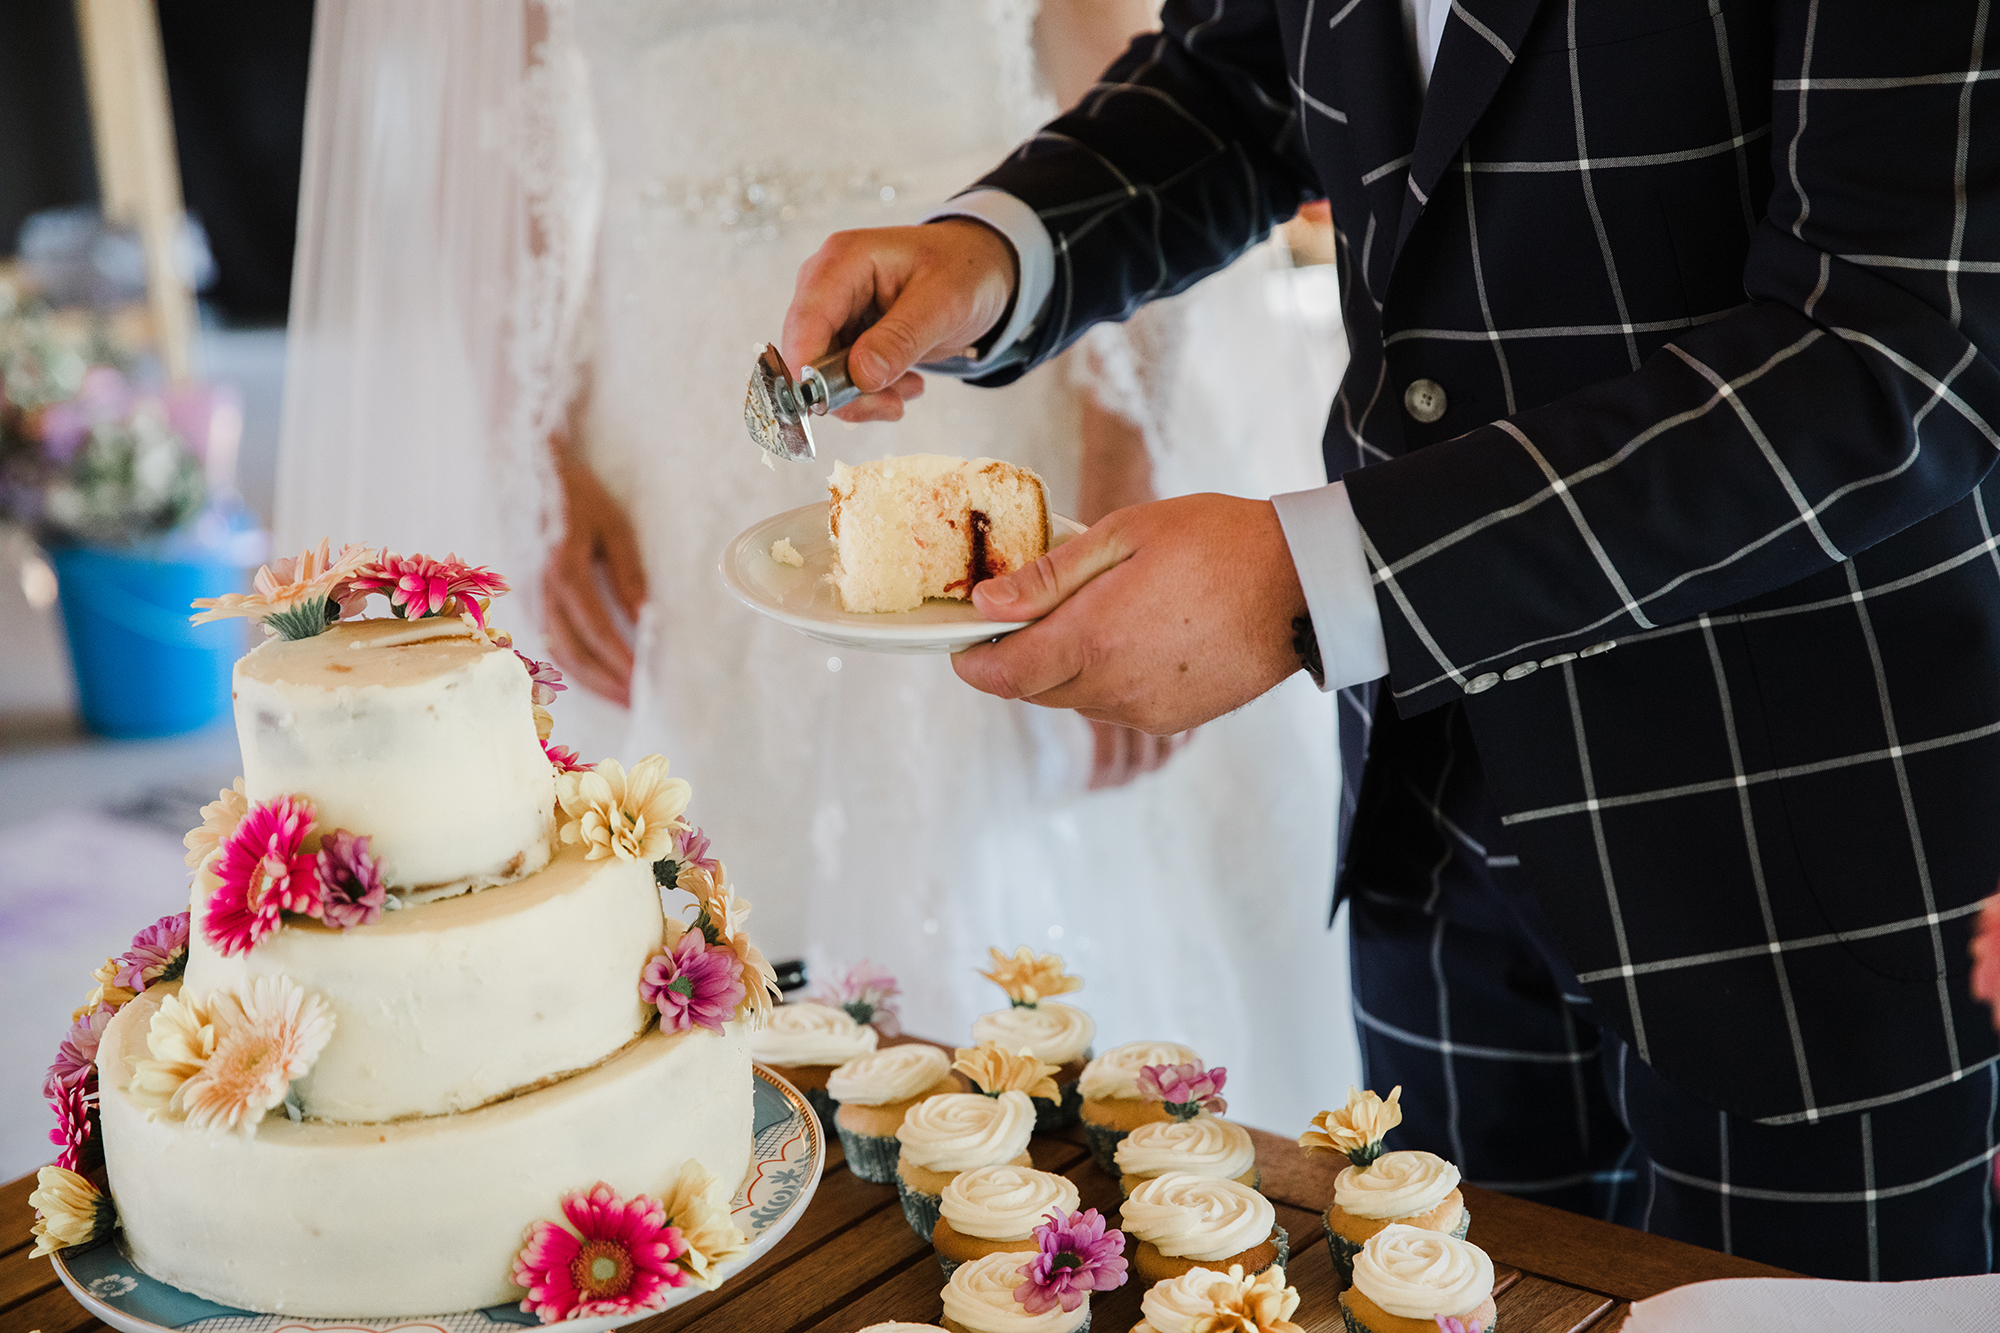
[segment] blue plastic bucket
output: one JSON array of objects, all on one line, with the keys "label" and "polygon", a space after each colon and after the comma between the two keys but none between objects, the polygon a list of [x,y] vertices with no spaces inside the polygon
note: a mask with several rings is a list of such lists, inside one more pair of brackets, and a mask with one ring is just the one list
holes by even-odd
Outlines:
[{"label": "blue plastic bucket", "polygon": [[208,725],[230,709],[232,665],[246,648],[245,620],[233,619],[196,626],[189,624],[192,600],[247,590],[248,578],[242,562],[221,551],[102,548],[55,545],[48,552],[58,576],[60,598],[84,722],[91,731],[113,738],[159,737],[187,732]]}]

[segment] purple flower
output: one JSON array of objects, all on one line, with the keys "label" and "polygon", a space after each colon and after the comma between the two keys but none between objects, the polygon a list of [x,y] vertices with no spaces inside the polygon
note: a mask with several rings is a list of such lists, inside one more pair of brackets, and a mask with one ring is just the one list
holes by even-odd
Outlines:
[{"label": "purple flower", "polygon": [[1103,1217],[1095,1208],[1073,1213],[1051,1212],[1044,1223],[1033,1228],[1039,1251],[1020,1271],[1024,1281],[1013,1293],[1016,1301],[1031,1315],[1042,1315],[1060,1306],[1065,1313],[1073,1312],[1086,1301],[1089,1291],[1109,1291],[1123,1284],[1127,1277],[1123,1232],[1107,1228]]},{"label": "purple flower", "polygon": [[1203,1110],[1219,1115],[1227,1109],[1227,1103],[1220,1095],[1226,1083],[1226,1067],[1205,1070],[1198,1062],[1174,1065],[1150,1065],[1142,1067],[1137,1081],[1142,1097],[1160,1101],[1177,1120],[1189,1120]]},{"label": "purple flower", "polygon": [[371,924],[383,913],[387,893],[380,877],[379,861],[368,853],[370,838],[337,829],[324,836],[317,858],[317,873],[323,890],[321,915],[327,925],[344,929]]},{"label": "purple flower", "polygon": [[531,658],[515,649],[515,654],[527,670],[532,682],[532,701],[545,707],[554,701],[556,694],[567,689],[561,671],[552,663],[541,662]]},{"label": "purple flower", "polygon": [[682,869],[691,868],[701,872],[712,874],[719,868],[720,862],[709,855],[711,841],[700,828],[691,826],[676,831],[674,838],[674,859]]},{"label": "purple flower", "polygon": [[1462,1321],[1458,1318],[1439,1314],[1433,1317],[1442,1333],[1482,1333],[1482,1326],[1479,1320],[1469,1318]]},{"label": "purple flower", "polygon": [[741,962],[728,947],[708,947],[700,931],[690,929],[672,947],[649,960],[642,973],[639,990],[643,999],[658,1008],[663,1029],[683,1032],[697,1025],[719,1033],[746,997]]},{"label": "purple flower", "polygon": [[866,960],[842,973],[836,972],[830,979],[814,988],[812,997],[822,1003],[845,1011],[858,1023],[873,1024],[882,1035],[893,1036],[900,1033],[900,1015],[893,998],[901,993],[895,978],[884,969]]},{"label": "purple flower", "polygon": [[85,1152],[93,1137],[92,1118],[95,1112],[96,1092],[78,1085],[64,1088],[58,1095],[50,1098],[50,1103],[57,1116],[57,1126],[49,1133],[49,1140],[60,1149],[54,1165],[82,1174]]},{"label": "purple flower", "polygon": [[95,1059],[104,1029],[116,1011],[109,1005],[100,1005],[96,1010],[77,1019],[59,1046],[56,1059],[49,1069],[44,1084],[44,1095],[52,1102],[58,1101],[69,1088],[83,1088],[86,1093],[95,1089]]},{"label": "purple flower", "polygon": [[156,981],[176,979],[184,967],[188,948],[190,915],[187,910],[161,918],[135,935],[127,952],[119,958],[115,984],[136,994]]}]

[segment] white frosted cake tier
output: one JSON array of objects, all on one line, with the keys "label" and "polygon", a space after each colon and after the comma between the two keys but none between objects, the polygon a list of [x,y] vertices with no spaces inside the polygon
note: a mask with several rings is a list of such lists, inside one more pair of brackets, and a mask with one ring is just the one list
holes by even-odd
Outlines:
[{"label": "white frosted cake tier", "polygon": [[247,794],[254,802],[293,794],[313,801],[321,830],[339,828],[367,837],[389,887],[440,891],[501,882],[534,871],[548,859],[555,796],[553,771],[536,737],[530,676],[514,653],[473,638],[461,621],[438,619],[411,622],[393,619],[340,622],[316,637],[293,641],[270,638],[236,663],[233,680],[234,706]]},{"label": "white frosted cake tier", "polygon": [[579,1076],[472,1113],[370,1126],[333,1125],[268,1116],[254,1137],[200,1131],[165,1116],[152,1120],[128,1097],[126,1056],[143,1051],[146,1026],[171,984],[151,987],[109,1024],[99,1052],[103,1137],[111,1186],[130,1256],[145,1273],[225,1305],[309,1317],[380,1317],[473,1309],[521,1299],[510,1265],[533,1221],[561,1219],[560,1196],[603,1180],[624,1195],[664,1193],[690,1157],[735,1188],[748,1170],[752,1145],[752,1073],[746,1043],[734,1024],[726,1034],[653,1032],[619,1057]]},{"label": "white frosted cake tier", "polygon": [[295,1091],[307,1116],[344,1122],[375,1122],[472,1109],[538,1082],[597,1064],[634,1040],[651,1014],[637,989],[646,960],[661,948],[665,931],[660,895],[649,864],[612,859],[586,861],[580,848],[567,846],[545,869],[519,881],[384,914],[373,924],[343,932],[297,917],[246,953],[224,958],[204,937],[200,891],[194,897],[186,982],[194,996],[256,976],[284,976],[323,997],[337,1018],[334,1035]]}]

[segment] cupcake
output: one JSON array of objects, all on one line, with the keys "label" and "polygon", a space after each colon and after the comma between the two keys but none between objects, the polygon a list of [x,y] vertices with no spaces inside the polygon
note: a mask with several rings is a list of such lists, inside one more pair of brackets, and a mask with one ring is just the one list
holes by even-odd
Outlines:
[{"label": "cupcake", "polygon": [[1339,1297],[1347,1333],[1434,1333],[1452,1320],[1464,1328],[1497,1333],[1493,1267],[1490,1258],[1475,1244],[1435,1231],[1393,1223],[1375,1234],[1353,1259],[1353,1279]]},{"label": "cupcake", "polygon": [[943,1189],[961,1172],[998,1164],[1032,1166],[1027,1150],[1034,1126],[1033,1094],[1049,1091],[1048,1066],[1028,1055],[1010,1055],[992,1046],[959,1051],[952,1067],[967,1075],[976,1091],[930,1096],[909,1109],[896,1133],[901,1146],[895,1176],[906,1219],[921,1238],[930,1243],[940,1215]]},{"label": "cupcake", "polygon": [[1034,1231],[1052,1213],[1071,1213],[1081,1207],[1078,1189],[1064,1177],[1029,1167],[1001,1164],[960,1172],[941,1191],[940,1215],[930,1237],[947,1280],[960,1263],[1002,1252],[1033,1253],[1039,1248]]},{"label": "cupcake", "polygon": [[1344,1280],[1351,1280],[1354,1257],[1369,1239],[1393,1223],[1463,1238],[1470,1224],[1469,1210],[1464,1206],[1457,1167],[1423,1150],[1383,1152],[1383,1136],[1401,1121],[1399,1085],[1385,1102],[1370,1091],[1351,1090],[1346,1108],[1321,1113],[1298,1142],[1309,1151],[1344,1155],[1350,1163],[1336,1178],[1335,1195],[1322,1218],[1334,1263]]},{"label": "cupcake", "polygon": [[1290,1240],[1276,1223],[1273,1205],[1255,1190],[1231,1180],[1172,1173],[1145,1180],[1121,1206],[1122,1228],[1138,1241],[1131,1263],[1139,1277],[1151,1284],[1174,1279],[1197,1267],[1224,1269],[1235,1264],[1252,1274],[1288,1262]]},{"label": "cupcake", "polygon": [[1172,1066],[1148,1065],[1141,1069],[1137,1082],[1143,1097],[1161,1106],[1167,1119],[1139,1125],[1118,1146],[1113,1155],[1123,1193],[1129,1195],[1143,1180],[1173,1172],[1236,1180],[1255,1189],[1260,1183],[1253,1142],[1245,1129],[1217,1118],[1227,1105],[1220,1094],[1226,1082],[1227,1069],[1205,1070],[1196,1062]]},{"label": "cupcake", "polygon": [[766,1027],[749,1034],[751,1059],[772,1068],[795,1086],[813,1107],[828,1134],[835,1133],[835,1104],[827,1089],[828,1077],[837,1066],[876,1050],[878,1035],[875,1028],[858,1023],[843,1010],[811,1002],[796,1002],[776,1006]]},{"label": "cupcake", "polygon": [[1150,1287],[1141,1300],[1142,1319],[1130,1333],[1195,1333],[1200,1327],[1220,1327],[1252,1333],[1303,1333],[1290,1319],[1301,1301],[1296,1289],[1286,1284],[1283,1268],[1275,1266],[1258,1275],[1246,1275],[1241,1267],[1232,1265],[1226,1273],[1200,1267]]},{"label": "cupcake", "polygon": [[1011,959],[996,949],[989,949],[994,967],[981,974],[999,985],[1010,999],[1010,1008],[981,1016],[972,1026],[975,1043],[993,1042],[1010,1052],[1025,1049],[1057,1067],[1055,1077],[1056,1095],[1037,1106],[1037,1131],[1050,1134],[1077,1124],[1082,1101],[1078,1081],[1089,1057],[1096,1027],[1088,1015],[1074,1007],[1052,1002],[1050,997],[1081,989],[1082,979],[1064,974],[1062,959],[1056,955],[1037,955],[1023,945]]},{"label": "cupcake", "polygon": [[875,1184],[893,1184],[900,1143],[895,1135],[910,1108],[927,1097],[959,1091],[960,1084],[950,1071],[950,1056],[938,1047],[914,1042],[872,1052],[842,1064],[828,1075],[826,1091],[838,1108],[833,1119],[850,1169],[861,1178]]},{"label": "cupcake", "polygon": [[1169,1119],[1162,1103],[1144,1098],[1138,1085],[1139,1071],[1147,1065],[1201,1064],[1199,1056],[1189,1047],[1167,1042],[1134,1042],[1118,1046],[1091,1060],[1084,1068],[1078,1082],[1081,1118],[1093,1158],[1101,1170],[1113,1176],[1118,1174],[1113,1155],[1118,1142],[1137,1125]]},{"label": "cupcake", "polygon": [[1034,1253],[998,1252],[960,1264],[942,1291],[943,1327],[953,1333],[1075,1333],[1090,1326],[1090,1293],[1115,1289],[1127,1279],[1123,1234],[1107,1227],[1095,1209],[1055,1215],[1035,1229],[1037,1247]]}]

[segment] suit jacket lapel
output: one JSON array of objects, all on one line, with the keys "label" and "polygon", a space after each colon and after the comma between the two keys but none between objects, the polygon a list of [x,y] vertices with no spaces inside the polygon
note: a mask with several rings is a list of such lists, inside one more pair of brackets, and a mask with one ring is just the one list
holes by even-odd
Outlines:
[{"label": "suit jacket lapel", "polygon": [[[1363,232],[1350,238],[1369,285],[1376,292],[1383,290],[1392,258],[1394,229],[1398,226],[1406,172],[1416,138],[1422,95],[1403,22],[1400,0],[1335,0],[1327,17],[1307,22],[1326,26],[1310,35],[1314,43],[1331,42],[1339,98],[1348,118],[1347,128],[1369,217]],[[1315,53],[1309,46],[1305,54],[1309,62]]]},{"label": "suit jacket lapel", "polygon": [[1454,0],[1425,98],[1401,206],[1395,249],[1397,255],[1435,187],[1472,128],[1491,101],[1513,61],[1540,0]]}]

